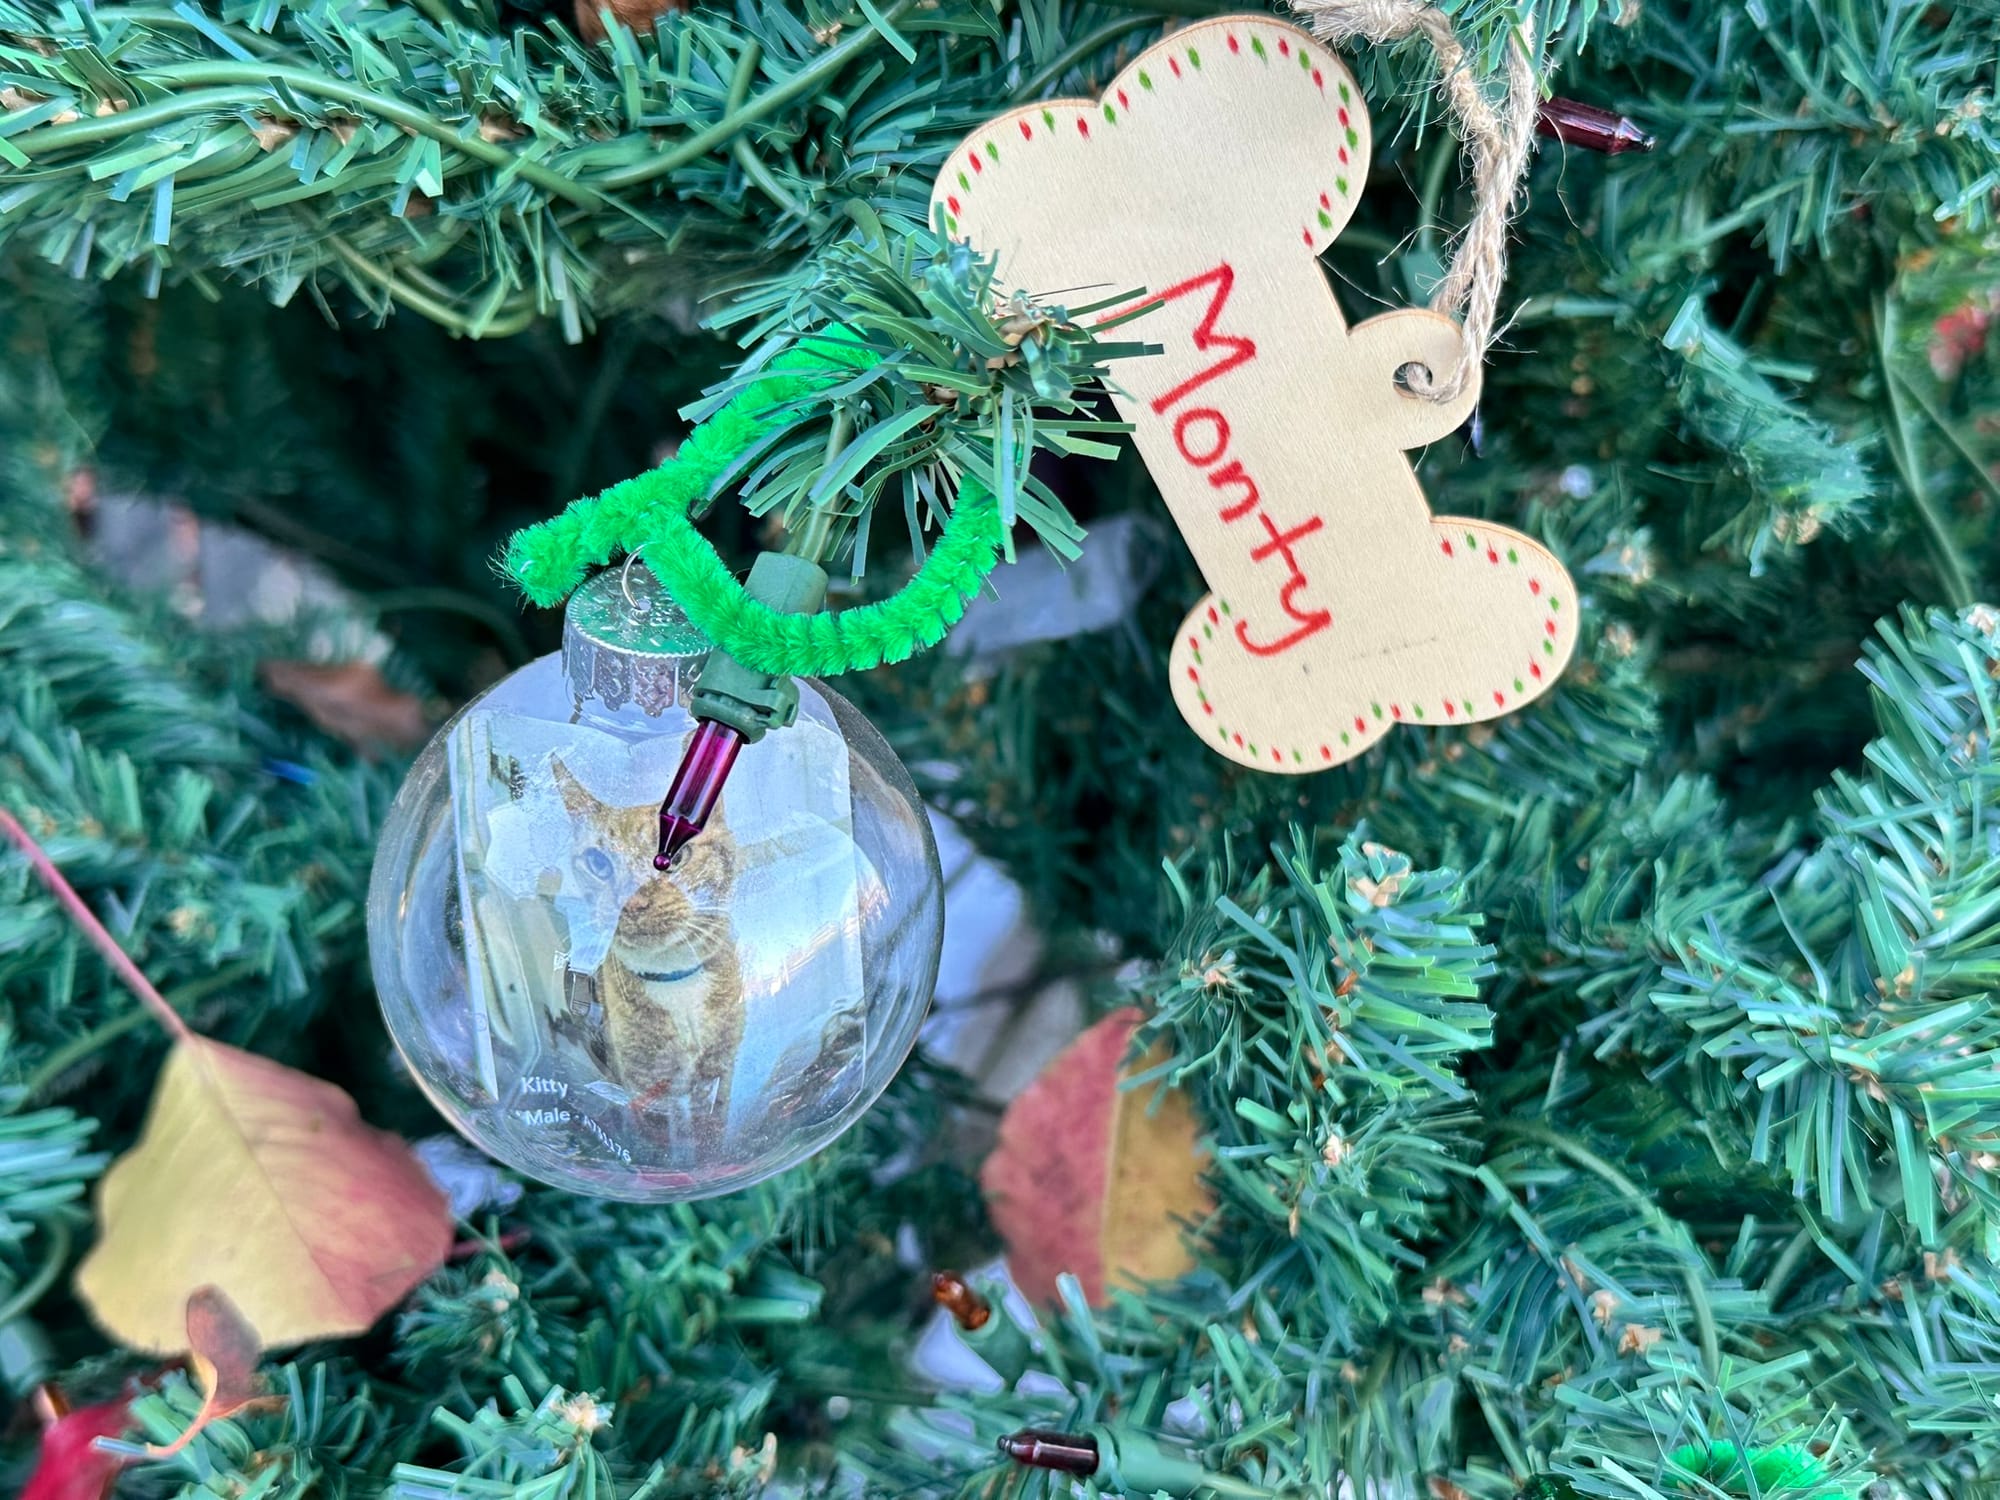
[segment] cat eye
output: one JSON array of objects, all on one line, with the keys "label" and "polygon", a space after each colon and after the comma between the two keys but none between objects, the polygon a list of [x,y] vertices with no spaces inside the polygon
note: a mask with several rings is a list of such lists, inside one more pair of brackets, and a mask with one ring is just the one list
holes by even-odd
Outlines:
[{"label": "cat eye", "polygon": [[615,868],[612,860],[601,848],[591,847],[583,851],[581,858],[584,870],[595,879],[607,882],[612,876]]}]

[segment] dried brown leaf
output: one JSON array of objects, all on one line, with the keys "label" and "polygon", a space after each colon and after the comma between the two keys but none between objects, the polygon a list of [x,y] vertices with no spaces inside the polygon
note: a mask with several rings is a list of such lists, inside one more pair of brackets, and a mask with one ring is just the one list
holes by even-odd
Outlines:
[{"label": "dried brown leaf", "polygon": [[431,728],[422,702],[412,694],[390,687],[375,665],[362,661],[328,664],[273,660],[262,663],[258,673],[268,693],[297,707],[323,731],[360,750],[381,747],[405,750],[421,745],[428,737]]},{"label": "dried brown leaf", "polygon": [[192,1420],[170,1446],[149,1448],[155,1458],[167,1457],[182,1450],[207,1426],[257,1404],[282,1399],[269,1397],[257,1372],[262,1345],[256,1331],[219,1287],[203,1286],[189,1296],[184,1313],[190,1364],[204,1401]]}]

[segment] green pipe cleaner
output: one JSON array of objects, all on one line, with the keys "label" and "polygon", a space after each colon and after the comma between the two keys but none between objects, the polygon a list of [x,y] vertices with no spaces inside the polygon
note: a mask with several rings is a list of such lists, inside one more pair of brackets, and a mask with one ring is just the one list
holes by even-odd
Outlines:
[{"label": "green pipe cleaner", "polygon": [[1789,1444],[1761,1450],[1740,1450],[1735,1443],[1723,1441],[1705,1445],[1687,1444],[1674,1451],[1672,1462],[1679,1468],[1713,1484],[1744,1485],[1746,1475],[1753,1480],[1758,1493],[1774,1492],[1788,1495],[1826,1482],[1826,1468],[1806,1450]]},{"label": "green pipe cleaner", "polygon": [[773,674],[825,676],[901,661],[941,640],[997,563],[1003,540],[1000,509],[993,493],[968,475],[937,542],[908,584],[886,600],[834,613],[784,616],[752,598],[690,517],[690,509],[741,454],[779,424],[786,404],[811,391],[819,377],[868,368],[874,355],[829,341],[816,340],[774,361],[772,373],[748,386],[693,430],[676,455],[654,469],[570,504],[560,515],[514,534],[504,565],[529,599],[543,606],[559,604],[593,568],[608,563],[615,554],[647,547],[646,561],[669,594],[713,644],[746,666]]}]

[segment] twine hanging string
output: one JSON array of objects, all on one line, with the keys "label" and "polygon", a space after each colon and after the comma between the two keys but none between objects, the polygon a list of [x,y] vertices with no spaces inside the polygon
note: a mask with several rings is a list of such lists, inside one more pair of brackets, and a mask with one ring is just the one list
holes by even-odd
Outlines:
[{"label": "twine hanging string", "polygon": [[1429,42],[1437,58],[1441,91],[1464,140],[1470,161],[1476,201],[1473,215],[1449,265],[1431,298],[1431,309],[1462,320],[1463,352],[1456,368],[1442,375],[1415,365],[1404,371],[1412,391],[1441,404],[1457,397],[1482,361],[1493,336],[1505,270],[1507,229],[1533,144],[1540,90],[1532,21],[1525,18],[1509,41],[1506,58],[1506,94],[1498,106],[1488,98],[1446,13],[1423,0],[1288,0],[1320,38],[1336,46],[1359,38],[1383,46],[1420,34]]}]

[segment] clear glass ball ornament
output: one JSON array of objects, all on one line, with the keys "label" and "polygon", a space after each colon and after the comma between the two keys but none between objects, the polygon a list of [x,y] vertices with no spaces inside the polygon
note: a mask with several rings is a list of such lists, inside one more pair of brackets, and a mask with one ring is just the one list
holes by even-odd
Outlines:
[{"label": "clear glass ball ornament", "polygon": [[741,750],[714,818],[667,872],[656,871],[657,809],[695,725],[685,704],[708,645],[642,567],[598,575],[570,601],[563,651],[527,665],[467,705],[419,755],[382,828],[369,894],[370,959],[389,1032],[432,1103],[475,1145],[533,1178],[584,1194],[643,1202],[710,1196],[754,1184],[827,1146],[878,1097],[912,1048],[937,975],[943,916],[941,875],[930,826],[905,768],[867,719],[826,685],[800,680],[798,722]]}]

